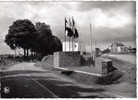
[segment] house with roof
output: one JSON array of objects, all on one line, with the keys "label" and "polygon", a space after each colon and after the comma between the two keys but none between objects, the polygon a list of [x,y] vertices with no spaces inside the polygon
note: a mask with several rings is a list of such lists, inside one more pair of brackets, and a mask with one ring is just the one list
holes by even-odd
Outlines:
[{"label": "house with roof", "polygon": [[110,49],[111,53],[116,53],[114,54],[123,53],[129,53],[129,48],[131,48],[127,46],[120,42],[114,42],[113,44],[112,42]]}]

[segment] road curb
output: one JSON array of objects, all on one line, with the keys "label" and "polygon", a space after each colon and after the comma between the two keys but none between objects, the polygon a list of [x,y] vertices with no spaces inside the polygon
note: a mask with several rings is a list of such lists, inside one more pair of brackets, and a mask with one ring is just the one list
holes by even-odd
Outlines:
[{"label": "road curb", "polygon": [[[94,85],[96,81],[97,82],[101,77],[102,79],[102,75],[97,74],[93,73],[86,72],[77,70],[71,70],[67,68],[58,67],[54,67],[54,68],[59,69],[62,71],[73,71],[73,73],[69,76],[72,77],[76,80],[76,81],[85,83],[89,85],[92,85],[94,82]],[[118,94],[115,94],[111,92],[107,92],[105,93],[109,95],[110,93],[111,96],[117,98],[115,97],[120,98],[125,98],[125,97]]]},{"label": "road curb", "polygon": [[84,72],[86,71],[75,70],[71,70],[67,68],[57,67],[53,67],[56,69],[63,71],[68,71],[66,72],[71,71],[72,73],[68,76],[72,78],[73,78],[77,81],[80,82],[84,82],[89,84],[94,83],[100,78],[102,77],[102,75],[94,73]]},{"label": "road curb", "polygon": [[65,71],[72,71],[76,73],[79,73],[89,75],[100,77],[103,75],[100,74],[92,73],[78,70],[71,70],[67,68],[60,67],[56,67],[48,63],[47,64],[55,69],[57,69]]}]

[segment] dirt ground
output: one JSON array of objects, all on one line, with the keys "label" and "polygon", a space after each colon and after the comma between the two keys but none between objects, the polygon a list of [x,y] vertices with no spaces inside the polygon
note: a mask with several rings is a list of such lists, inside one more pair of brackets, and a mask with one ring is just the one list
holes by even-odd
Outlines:
[{"label": "dirt ground", "polygon": [[[68,78],[73,78],[71,79],[75,80],[80,83],[83,84],[91,85],[99,88],[105,88],[108,93],[110,92],[116,94],[119,98],[120,96],[125,97],[136,97],[136,64],[133,64],[129,62],[125,61],[123,61],[119,59],[109,57],[107,58],[111,58],[113,61],[113,66],[117,68],[118,70],[123,72],[124,73],[123,77],[122,77],[116,82],[112,84],[105,85],[97,84],[92,83],[88,77],[83,77],[82,75],[78,75],[74,77],[72,76],[74,75],[67,75],[61,74],[61,70],[54,69],[53,66],[48,64],[44,62],[39,62],[35,64],[37,67],[41,67],[48,70],[51,70],[52,72]],[[82,67],[77,67],[77,71],[78,70],[89,72],[93,72],[91,71],[89,66],[86,66]],[[6,68],[5,66],[11,65],[12,64],[16,64],[14,63],[9,61],[9,63],[6,63],[8,64],[1,66],[3,65],[0,65],[0,69],[2,68]],[[74,67],[73,69],[73,67],[70,69],[75,70],[76,68]],[[77,80],[76,78],[77,76]]]},{"label": "dirt ground", "polygon": [[[116,68],[124,73],[123,77],[119,80],[122,82],[123,82],[123,81],[132,83],[136,84],[136,72],[137,68],[136,67],[136,63],[132,63],[127,61],[124,61],[120,59],[118,59],[114,57],[109,57],[108,55],[108,58],[112,59],[113,63],[113,66],[116,67]],[[124,57],[124,59],[129,59],[126,57]],[[134,60],[137,58],[133,59]]]},{"label": "dirt ground", "polygon": [[[74,74],[76,73],[69,75],[67,75],[61,74],[61,70],[57,70],[52,67],[54,66],[49,66],[51,65],[45,63],[45,62],[42,63],[38,63],[35,65],[43,67],[45,69],[47,69],[51,70],[55,73],[65,76],[65,77],[73,79],[80,83],[89,85],[92,86],[90,85],[100,88],[105,88],[108,93],[110,92],[117,95],[118,97],[122,96],[123,97],[136,97],[136,64],[133,64],[129,62],[123,61],[119,59],[120,60],[113,58],[111,58],[113,62],[113,66],[117,68],[118,70],[123,72],[124,74],[121,78],[112,84],[106,84],[108,85],[104,84],[105,85],[100,84],[96,84],[92,82],[89,76],[84,76],[80,74]],[[73,70],[78,70],[88,72],[90,73],[94,71],[92,71],[90,66],[85,66],[81,67],[71,67],[68,69]]]}]

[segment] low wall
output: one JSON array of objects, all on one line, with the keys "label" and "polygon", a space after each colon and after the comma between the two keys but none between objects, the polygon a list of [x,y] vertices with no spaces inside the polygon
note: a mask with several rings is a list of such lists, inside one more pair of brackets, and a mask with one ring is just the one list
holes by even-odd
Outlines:
[{"label": "low wall", "polygon": [[56,67],[60,67],[64,66],[65,68],[65,66],[69,67],[76,66],[80,66],[80,59],[81,55],[80,57],[80,52],[76,51],[77,52],[73,51],[75,52],[55,52],[54,55],[54,66]]},{"label": "low wall", "polygon": [[107,58],[99,58],[95,59],[95,72],[103,75],[106,75],[111,72],[115,70],[116,70],[116,68],[112,66],[112,60]]},{"label": "low wall", "polygon": [[49,63],[47,64],[53,65],[53,58],[54,60],[53,55],[47,55],[49,56],[45,56],[41,61],[42,62]]}]

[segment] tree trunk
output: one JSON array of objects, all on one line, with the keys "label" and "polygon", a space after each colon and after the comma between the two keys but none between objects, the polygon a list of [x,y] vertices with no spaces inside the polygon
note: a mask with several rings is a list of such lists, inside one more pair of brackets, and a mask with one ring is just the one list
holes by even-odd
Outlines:
[{"label": "tree trunk", "polygon": [[33,51],[30,51],[31,55],[32,57],[33,55]]},{"label": "tree trunk", "polygon": [[16,52],[16,48],[15,50],[15,58],[17,54]]},{"label": "tree trunk", "polygon": [[26,49],[27,54],[26,55],[28,58],[29,54],[29,49]]},{"label": "tree trunk", "polygon": [[26,51],[24,47],[24,58],[26,55]]}]

